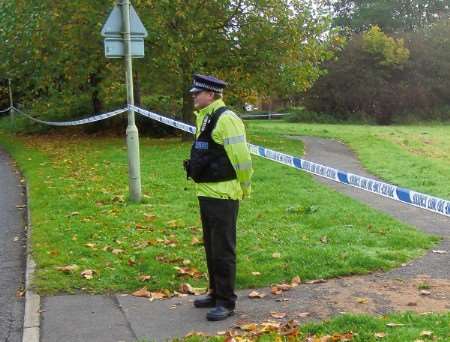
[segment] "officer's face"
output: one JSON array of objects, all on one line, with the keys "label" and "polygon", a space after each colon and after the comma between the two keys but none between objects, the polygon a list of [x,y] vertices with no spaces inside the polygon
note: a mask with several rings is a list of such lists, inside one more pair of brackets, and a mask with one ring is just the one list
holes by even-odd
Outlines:
[{"label": "officer's face", "polygon": [[197,92],[192,94],[194,102],[194,108],[197,109],[201,109],[206,107],[214,101],[214,94],[213,92],[205,91],[200,91],[202,92]]}]

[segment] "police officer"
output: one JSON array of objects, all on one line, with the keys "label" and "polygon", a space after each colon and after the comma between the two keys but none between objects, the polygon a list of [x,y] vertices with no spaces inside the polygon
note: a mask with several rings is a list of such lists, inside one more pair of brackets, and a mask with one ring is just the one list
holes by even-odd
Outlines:
[{"label": "police officer", "polygon": [[236,267],[236,226],[239,204],[239,200],[249,197],[251,190],[251,177],[253,172],[250,154],[247,145],[244,124],[238,116],[225,106],[222,96],[226,83],[214,77],[195,74],[191,91],[193,97],[196,117],[196,138],[191,149],[190,159],[184,162],[188,177],[195,181],[203,229],[203,235],[209,278],[209,292],[207,296],[194,301],[194,306],[198,308],[211,308],[206,315],[208,320],[217,321],[225,319],[234,313],[237,296],[234,291],[235,287]]}]

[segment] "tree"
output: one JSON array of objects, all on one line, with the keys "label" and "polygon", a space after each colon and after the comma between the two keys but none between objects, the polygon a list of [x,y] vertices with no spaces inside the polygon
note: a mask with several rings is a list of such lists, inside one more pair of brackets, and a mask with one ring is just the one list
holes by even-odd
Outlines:
[{"label": "tree", "polygon": [[[139,77],[140,89],[145,104],[146,94],[154,94],[172,98],[173,103],[182,102],[180,117],[185,121],[192,122],[192,100],[187,91],[191,82],[193,73],[211,73],[228,81],[230,85],[227,93],[231,103],[236,102],[238,98],[253,95],[289,94],[309,88],[320,75],[320,64],[330,56],[330,42],[335,38],[329,29],[329,21],[322,15],[318,15],[313,4],[298,0],[192,0],[135,0],[133,3],[149,32],[144,60],[135,60],[134,70]],[[103,55],[103,41],[99,31],[111,8],[111,1],[78,0],[69,2],[56,2],[48,0],[19,0],[14,2],[0,2],[1,19],[0,40],[8,42],[8,51],[0,51],[0,69],[13,75],[20,83],[19,93],[25,103],[33,101],[35,108],[54,118],[57,112],[77,116],[82,112],[95,111],[116,107],[124,102],[123,61],[107,60]]]},{"label": "tree", "polygon": [[409,50],[404,47],[404,42],[400,39],[395,39],[385,34],[376,26],[363,34],[355,34],[338,59],[327,63],[328,74],[317,81],[307,96],[306,101],[308,108],[321,112],[334,113],[338,119],[348,120],[362,115],[367,117],[379,124],[391,124],[393,114],[401,110],[403,103],[400,95],[402,86],[403,69],[409,57]]},{"label": "tree", "polygon": [[416,31],[429,26],[434,22],[444,19],[448,19],[450,14],[449,1],[447,0],[345,0],[327,0],[327,4],[333,12],[335,18],[334,22],[337,27],[348,29],[352,32],[363,32],[372,26],[377,25],[385,32],[389,33],[400,32]]}]

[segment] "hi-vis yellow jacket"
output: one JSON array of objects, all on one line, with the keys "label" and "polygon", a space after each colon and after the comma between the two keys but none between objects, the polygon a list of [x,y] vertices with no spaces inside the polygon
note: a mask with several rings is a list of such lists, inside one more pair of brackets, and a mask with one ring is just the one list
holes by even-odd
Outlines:
[{"label": "hi-vis yellow jacket", "polygon": [[[251,177],[253,173],[252,163],[246,140],[245,128],[241,119],[234,113],[230,110],[226,110],[220,117],[211,135],[215,142],[224,146],[227,155],[237,174],[237,179],[227,181],[206,183],[196,183],[196,192],[198,196],[214,198],[239,200],[249,197],[251,192]],[[215,101],[206,107],[195,113],[197,130],[196,137],[199,136],[201,126],[206,115],[210,115],[219,108],[225,106],[223,101],[220,99]]]}]

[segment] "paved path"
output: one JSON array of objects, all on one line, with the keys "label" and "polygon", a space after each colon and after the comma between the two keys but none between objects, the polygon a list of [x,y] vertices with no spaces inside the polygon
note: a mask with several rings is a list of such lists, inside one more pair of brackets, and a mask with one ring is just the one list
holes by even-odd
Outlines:
[{"label": "paved path", "polygon": [[[237,324],[253,321],[269,320],[271,311],[287,312],[287,319],[296,319],[301,323],[306,321],[324,319],[344,312],[385,314],[389,312],[410,310],[419,312],[432,311],[448,311],[450,307],[450,299],[449,254],[438,254],[430,252],[424,257],[396,270],[384,274],[377,273],[366,276],[361,276],[333,279],[321,284],[304,284],[279,296],[271,296],[269,287],[258,291],[268,294],[264,299],[252,300],[247,297],[249,290],[238,291],[239,301],[236,315],[227,321],[210,323],[205,320],[206,310],[193,308],[191,297],[152,302],[148,300],[125,295],[107,296],[58,296],[43,298],[41,342],[66,341],[130,341],[146,338],[152,341],[164,341],[171,338],[180,337],[191,331],[214,333],[225,330]],[[420,209],[382,198],[373,194],[318,178],[322,182],[383,212],[387,213],[424,231],[442,236],[444,241],[435,249],[449,250],[450,219]],[[371,176],[361,168],[356,158],[344,145],[332,141],[314,138],[304,138],[307,153],[305,158],[359,174]],[[427,283],[430,287],[430,295],[424,296],[419,293],[419,284]]]},{"label": "paved path", "polygon": [[0,149],[0,342],[17,342],[22,340],[22,332],[24,309],[24,299],[16,299],[16,291],[24,287],[25,250],[25,243],[26,243],[24,231],[25,224],[24,217],[24,208],[18,208],[15,206],[20,206],[24,204],[24,195],[23,188],[20,184],[20,177],[5,152]]}]

